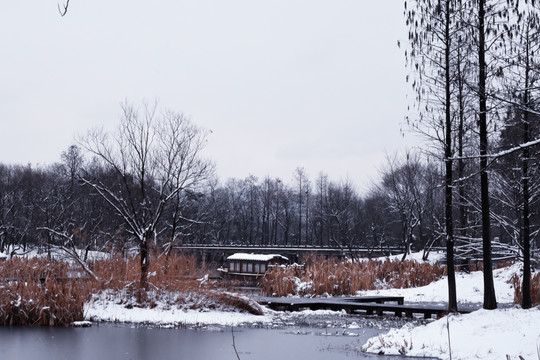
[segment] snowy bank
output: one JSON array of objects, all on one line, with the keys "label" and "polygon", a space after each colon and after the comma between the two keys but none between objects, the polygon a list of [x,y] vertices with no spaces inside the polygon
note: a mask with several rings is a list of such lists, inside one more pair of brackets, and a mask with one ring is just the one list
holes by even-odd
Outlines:
[{"label": "snowy bank", "polygon": [[207,325],[211,324],[215,325],[236,326],[246,324],[271,323],[272,316],[266,315],[259,316],[245,313],[226,311],[210,311],[188,310],[174,308],[166,309],[159,307],[153,309],[147,308],[127,308],[123,305],[115,304],[112,300],[101,306],[90,304],[85,307],[85,318],[94,321],[123,322],[127,323],[146,324],[150,324],[158,326],[169,326],[180,327],[188,325]]},{"label": "snowy bank", "polygon": [[[489,311],[480,310],[464,315],[451,315],[425,325],[415,326],[411,323],[399,329],[394,329],[385,334],[371,339],[362,347],[364,351],[383,354],[399,354],[414,356],[436,357],[442,359],[450,359],[449,348],[453,359],[506,359],[508,355],[512,359],[518,359],[520,355],[525,359],[540,359],[540,354],[537,349],[540,333],[540,309],[524,310],[516,306],[512,306],[514,290],[509,281],[514,274],[521,274],[522,264],[515,264],[505,268],[494,270],[494,281],[497,300],[501,309]],[[447,279],[444,278],[427,286],[410,289],[390,289],[362,292],[361,295],[404,295],[406,302],[427,302],[447,304],[448,289]],[[469,273],[457,273],[457,281],[458,308],[468,303],[482,304],[483,298],[483,276],[481,271]],[[448,341],[450,333],[450,346]]]},{"label": "snowy bank", "polygon": [[[445,260],[446,252],[442,251],[433,251],[429,253],[426,260],[423,259],[424,254],[423,250],[418,252],[412,252],[406,256],[405,261],[415,261],[420,263],[423,262],[427,262],[433,265],[442,261]],[[391,261],[401,261],[403,258],[403,254],[395,254],[397,255],[383,256],[376,259],[383,261],[387,259]],[[369,259],[364,259],[367,260]]]},{"label": "snowy bank", "polygon": [[[387,295],[404,296],[406,302],[426,302],[442,304],[446,304],[448,297],[448,288],[447,277],[443,277],[442,279],[422,287],[402,289],[393,289],[371,290],[357,292],[358,296]],[[483,273],[479,271],[468,273],[460,272],[456,273],[456,282],[458,303],[472,303],[481,304],[483,301]],[[515,264],[511,266],[494,270],[494,284],[498,303],[504,304],[512,304],[514,299],[514,289],[510,281],[514,274],[521,274],[522,264]]]},{"label": "snowy bank", "polygon": [[[190,325],[213,325],[236,326],[244,324],[270,324],[272,320],[272,312],[268,311],[262,315],[255,315],[225,306],[220,306],[210,300],[202,298],[193,293],[188,295],[171,293],[167,298],[157,298],[153,300],[151,306],[140,307],[130,299],[126,300],[126,294],[121,292],[105,291],[93,296],[92,300],[86,303],[84,307],[85,319],[91,321],[100,321],[145,324],[151,324],[157,326],[167,326],[180,327]],[[187,302],[182,303],[177,300],[179,296],[185,297]]]},{"label": "snowy bank", "polygon": [[399,329],[394,329],[385,335],[372,338],[363,346],[362,350],[379,354],[415,356],[420,357],[436,357],[442,359],[506,359],[508,355],[512,359],[519,359],[519,355],[526,359],[537,359],[539,355],[538,350],[538,341],[540,333],[540,309],[525,310],[514,308],[498,310],[480,310],[464,315],[451,315],[428,324],[415,327],[409,324]]}]

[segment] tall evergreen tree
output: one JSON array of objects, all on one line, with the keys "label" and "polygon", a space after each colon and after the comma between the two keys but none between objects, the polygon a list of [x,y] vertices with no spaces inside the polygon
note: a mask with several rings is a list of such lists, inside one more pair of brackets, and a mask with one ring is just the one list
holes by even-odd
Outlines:
[{"label": "tall evergreen tree", "polygon": [[453,63],[452,59],[453,41],[456,31],[456,23],[452,14],[456,11],[455,1],[449,0],[440,0],[433,6],[432,2],[427,0],[419,0],[411,2],[405,2],[405,10],[406,22],[410,29],[409,35],[410,51],[408,55],[416,75],[413,82],[413,87],[416,91],[416,99],[419,111],[419,119],[413,122],[413,128],[420,131],[442,146],[442,159],[445,165],[445,235],[447,255],[448,281],[448,307],[449,311],[457,311],[457,302],[454,263],[453,187],[453,119],[451,113],[452,103],[453,71]]},{"label": "tall evergreen tree", "polygon": [[487,49],[486,40],[486,17],[485,0],[478,0],[477,25],[478,47],[478,90],[479,112],[479,136],[480,172],[481,207],[482,215],[482,239],[483,261],[484,298],[483,307],[486,309],[496,309],[497,305],[494,285],[492,265],[491,228],[488,171],[487,167],[488,163],[487,159],[488,151],[487,104],[487,93],[486,84],[487,74],[486,53]]},{"label": "tall evergreen tree", "polygon": [[[505,100],[511,110],[510,120],[516,119],[515,124],[507,124],[507,135],[514,129],[519,131],[520,135],[505,147],[511,148],[521,143],[521,172],[519,181],[521,188],[521,217],[520,242],[523,254],[523,291],[522,308],[531,308],[530,280],[531,274],[531,256],[530,252],[531,234],[531,183],[532,176],[531,161],[535,149],[528,145],[532,139],[532,130],[537,127],[532,126],[532,122],[538,118],[536,109],[535,100],[538,96],[537,82],[540,78],[539,63],[536,59],[540,46],[538,29],[540,21],[538,5],[534,2],[512,1],[508,4],[513,7],[509,24],[505,27],[509,45],[508,55],[505,59],[505,82],[506,89]],[[503,141],[509,142],[508,136]]]}]

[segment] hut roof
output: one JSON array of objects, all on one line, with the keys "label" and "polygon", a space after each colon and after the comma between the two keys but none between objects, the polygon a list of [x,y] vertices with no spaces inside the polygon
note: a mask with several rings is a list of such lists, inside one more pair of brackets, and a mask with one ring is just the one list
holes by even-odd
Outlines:
[{"label": "hut roof", "polygon": [[269,261],[273,259],[278,258],[283,260],[288,261],[288,258],[278,254],[256,254],[240,253],[236,253],[226,258],[228,260],[251,261],[259,261],[264,262]]}]

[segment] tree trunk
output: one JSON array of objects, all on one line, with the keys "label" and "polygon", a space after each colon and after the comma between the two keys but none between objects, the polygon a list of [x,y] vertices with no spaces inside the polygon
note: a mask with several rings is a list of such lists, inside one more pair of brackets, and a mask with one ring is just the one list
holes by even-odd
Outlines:
[{"label": "tree trunk", "polygon": [[487,125],[486,63],[485,58],[486,49],[485,40],[485,0],[479,0],[478,21],[478,32],[479,40],[478,44],[479,78],[478,82],[479,102],[480,162],[480,176],[482,221],[483,265],[484,289],[484,301],[483,305],[484,309],[496,309],[497,305],[493,277],[491,248],[490,219],[489,188],[486,157],[488,148]]},{"label": "tree trunk", "polygon": [[451,97],[450,86],[450,7],[450,0],[446,0],[445,29],[445,38],[446,42],[445,51],[445,168],[446,172],[445,179],[445,215],[446,237],[447,262],[448,282],[448,312],[457,312],[456,281],[454,263],[454,242],[452,209],[453,211],[452,198],[453,165],[452,156],[452,134],[450,106]]},{"label": "tree trunk", "polygon": [[463,159],[464,153],[465,117],[464,93],[463,92],[465,84],[462,72],[461,43],[458,43],[458,61],[457,66],[458,88],[459,121],[458,130],[458,158],[459,158],[457,167],[458,175],[458,193],[459,203],[458,207],[459,219],[459,235],[465,238],[467,222],[467,216],[465,204],[465,184],[463,180],[465,172],[465,163]]},{"label": "tree trunk", "polygon": [[299,202],[298,225],[298,232],[297,245],[299,246],[301,245],[302,233],[302,200],[303,202],[302,195],[302,189],[300,184],[299,195]]},{"label": "tree trunk", "polygon": [[[524,147],[522,154],[522,180],[523,202],[523,226],[522,233],[524,262],[523,263],[523,280],[522,287],[523,291],[522,308],[527,309],[532,307],[531,298],[530,285],[531,277],[530,254],[530,215],[529,204],[530,200],[529,185],[529,162],[530,152],[528,147]],[[525,90],[523,96],[524,107],[528,108],[529,96],[529,78],[530,64],[529,60],[530,56],[529,51],[529,36],[527,33],[526,47]],[[523,143],[527,143],[530,138],[529,113],[526,109],[523,114],[522,128],[523,136]]]},{"label": "tree trunk", "polygon": [[[530,198],[529,189],[529,183],[528,178],[529,174],[528,167],[529,151],[526,146],[523,151],[522,170],[523,206],[523,254],[524,258],[523,267],[523,285],[522,283],[523,293],[522,306],[524,309],[528,309],[532,307],[531,300],[530,284],[531,278],[530,251],[530,219],[529,202]],[[524,137],[528,137],[528,117],[526,112],[524,116],[525,117],[523,125],[524,129]]]},{"label": "tree trunk", "polygon": [[148,282],[149,256],[149,243],[151,235],[152,234],[146,233],[143,240],[141,242],[139,248],[140,255],[141,275],[140,280],[141,288],[146,290],[148,287]]}]

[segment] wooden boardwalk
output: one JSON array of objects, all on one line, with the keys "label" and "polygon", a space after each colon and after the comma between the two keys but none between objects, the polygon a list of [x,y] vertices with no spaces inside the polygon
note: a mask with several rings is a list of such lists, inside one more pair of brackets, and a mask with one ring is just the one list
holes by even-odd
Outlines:
[{"label": "wooden boardwalk", "polygon": [[[319,310],[327,310],[340,311],[344,310],[348,313],[361,313],[367,315],[375,315],[382,316],[389,313],[395,316],[412,318],[416,315],[422,315],[426,320],[433,317],[440,318],[448,313],[447,309],[441,306],[418,304],[404,304],[404,298],[400,296],[368,296],[364,297],[344,297],[322,298],[285,298],[261,297],[257,300],[261,305],[265,305],[272,309],[279,311],[299,311],[304,309]],[[469,313],[471,310],[464,310],[459,313]]]}]

